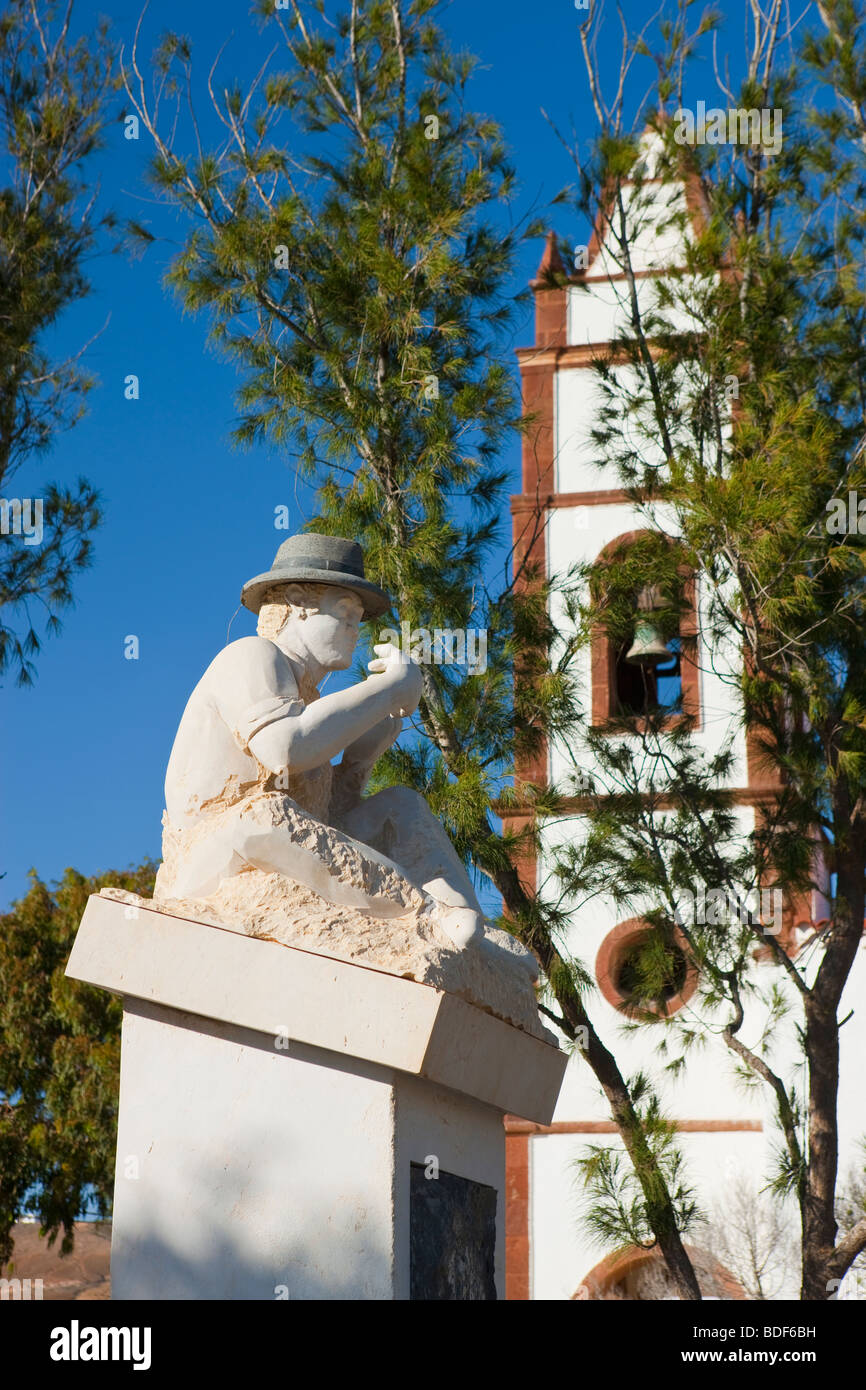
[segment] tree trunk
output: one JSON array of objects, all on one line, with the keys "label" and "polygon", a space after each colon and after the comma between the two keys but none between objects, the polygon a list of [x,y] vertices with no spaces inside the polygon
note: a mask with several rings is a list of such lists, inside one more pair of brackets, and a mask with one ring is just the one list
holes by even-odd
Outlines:
[{"label": "tree trunk", "polygon": [[649,1145],[641,1122],[633,1107],[626,1084],[614,1058],[597,1037],[587,1020],[589,1039],[587,1058],[610,1103],[612,1114],[642,1186],[649,1222],[681,1299],[701,1301],[702,1296],[696,1275],[677,1228],[674,1209],[665,1182]]},{"label": "tree trunk", "polygon": [[827,1287],[836,1271],[832,1261],[837,1235],[835,1200],[838,1160],[838,1127],[839,1041],[838,1006],[862,936],[864,911],[864,873],[866,869],[862,853],[840,851],[837,860],[837,908],[826,952],[810,993],[805,998],[805,1049],[809,1068],[808,1153],[802,1204],[803,1253],[801,1299],[809,1301],[829,1300],[836,1286]]},{"label": "tree trunk", "polygon": [[808,1301],[827,1300],[832,1290],[827,1289],[829,1259],[834,1248],[837,1228],[834,1205],[838,1158],[838,1140],[836,1107],[839,1072],[839,1049],[835,1007],[828,1012],[810,996],[805,1000],[806,1030],[805,1046],[809,1070],[809,1101],[808,1120],[809,1146],[802,1207],[803,1256],[801,1298]]},{"label": "tree trunk", "polygon": [[[531,942],[552,985],[559,1006],[573,1038],[584,1032],[587,1039],[584,1055],[604,1091],[614,1119],[643,1191],[648,1221],[681,1299],[700,1301],[702,1296],[696,1275],[677,1228],[674,1208],[664,1178],[649,1144],[639,1116],[635,1110],[625,1081],[614,1057],[600,1040],[585,1012],[579,997],[570,984],[563,986],[561,982],[569,978],[558,953],[546,934],[544,940]],[[502,873],[489,866],[486,871],[502,894],[505,909],[515,919],[531,904],[515,868]]]}]

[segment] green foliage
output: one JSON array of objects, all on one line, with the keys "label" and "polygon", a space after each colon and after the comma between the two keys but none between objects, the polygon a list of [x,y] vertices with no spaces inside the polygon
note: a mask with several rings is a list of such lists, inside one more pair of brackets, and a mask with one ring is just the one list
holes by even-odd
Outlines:
[{"label": "green foliage", "polygon": [[684,1174],[684,1162],[677,1145],[675,1127],[664,1118],[646,1076],[639,1074],[631,1082],[632,1099],[638,1112],[645,1139],[644,1156],[632,1161],[622,1149],[609,1146],[589,1145],[575,1164],[587,1195],[584,1208],[587,1227],[599,1245],[611,1249],[633,1246],[648,1249],[655,1247],[659,1236],[667,1233],[659,1212],[670,1198],[670,1217],[680,1235],[687,1233],[700,1217],[693,1192]]},{"label": "green foliage", "polygon": [[122,1005],[113,995],[65,978],[64,970],[89,895],[109,886],[151,896],[157,866],[147,861],[136,869],[87,879],[70,868],[53,891],[32,872],[30,891],[0,918],[0,1265],[11,1257],[10,1228],[25,1211],[34,1211],[51,1241],[63,1230],[62,1253],[72,1250],[73,1222],[85,1206],[95,1206],[102,1217],[110,1213],[114,1176]]},{"label": "green foliage", "polygon": [[[116,86],[113,57],[105,26],[73,43],[68,34],[69,12],[59,17],[57,5],[38,0],[12,0],[0,16],[0,133],[3,167],[0,191],[0,495],[9,499],[11,479],[22,464],[47,450],[57,436],[80,418],[91,382],[77,359],[55,360],[45,343],[65,309],[88,294],[85,266],[101,228],[112,220],[94,214],[89,161],[100,143],[108,96]],[[0,533],[0,672],[14,668],[19,684],[32,684],[41,641],[33,608],[43,606],[47,633],[60,630],[59,612],[72,602],[74,576],[90,562],[92,533],[100,519],[98,496],[84,478],[74,488],[51,483],[43,487],[44,517],[41,543],[26,545],[22,534]]]}]

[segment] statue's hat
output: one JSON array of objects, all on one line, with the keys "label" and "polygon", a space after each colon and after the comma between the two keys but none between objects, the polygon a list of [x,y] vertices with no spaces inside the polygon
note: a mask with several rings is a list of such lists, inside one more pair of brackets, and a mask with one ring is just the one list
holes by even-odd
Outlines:
[{"label": "statue's hat", "polygon": [[243,587],[240,600],[249,609],[257,614],[267,590],[275,585],[290,582],[304,582],[340,586],[354,591],[364,604],[364,618],[378,617],[390,607],[390,600],[386,592],[365,577],[363,555],[360,545],[350,540],[314,533],[303,533],[288,538],[278,549],[271,570],[250,580]]}]

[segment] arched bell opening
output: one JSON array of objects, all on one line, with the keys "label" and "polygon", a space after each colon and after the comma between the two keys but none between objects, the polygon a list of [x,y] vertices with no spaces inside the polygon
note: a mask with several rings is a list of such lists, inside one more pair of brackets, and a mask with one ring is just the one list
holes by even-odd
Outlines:
[{"label": "arched bell opening", "polygon": [[[634,595],[634,625],[627,639],[617,645],[600,624],[592,634],[592,723],[597,726],[609,719],[618,717],[645,718],[652,710],[675,719],[678,711],[697,724],[700,718],[699,675],[696,658],[698,625],[695,576],[690,573],[682,572],[684,606],[677,633],[671,634],[661,621],[661,611],[668,606],[666,596],[653,584]],[[605,546],[597,559],[602,560],[633,542],[640,532],[632,532],[618,537]]]}]

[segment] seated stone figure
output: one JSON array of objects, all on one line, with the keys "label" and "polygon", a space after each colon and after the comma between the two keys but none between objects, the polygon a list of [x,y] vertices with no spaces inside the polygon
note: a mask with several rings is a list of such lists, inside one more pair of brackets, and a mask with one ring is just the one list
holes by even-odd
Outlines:
[{"label": "seated stone figure", "polygon": [[217,920],[259,912],[259,934],[280,933],[271,923],[290,920],[289,908],[301,889],[308,914],[317,899],[340,909],[342,922],[387,924],[406,917],[433,920],[454,949],[478,951],[536,978],[535,957],[513,938],[487,924],[471,882],[444,829],[419,793],[402,786],[363,796],[373,763],[399,736],[403,718],[415,711],[423,689],[420,668],[389,644],[377,644],[368,679],[345,690],[320,695],[318,687],[328,673],[350,667],[362,621],[382,615],[389,607],[388,595],[365,577],[360,546],[350,541],[309,533],[289,538],[278,550],[272,569],[245,584],[241,601],[258,616],[258,635],[233,641],[216,656],[190,697],[177,733],[167,770],[162,863],[155,888],[155,901],[215,904]]}]

